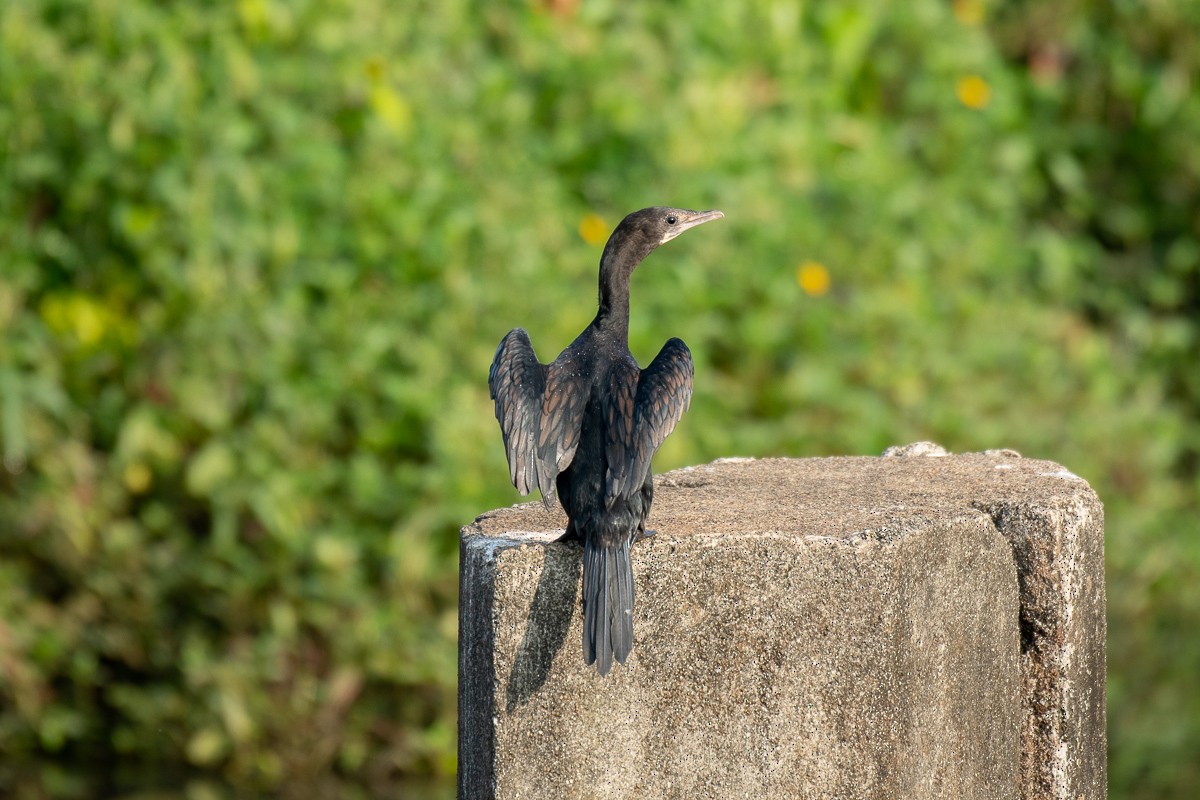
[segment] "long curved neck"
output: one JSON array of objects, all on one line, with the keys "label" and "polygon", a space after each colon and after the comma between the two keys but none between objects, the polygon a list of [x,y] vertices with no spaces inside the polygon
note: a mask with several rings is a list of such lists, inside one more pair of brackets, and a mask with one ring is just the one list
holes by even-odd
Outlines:
[{"label": "long curved neck", "polygon": [[597,322],[601,328],[620,335],[623,339],[627,339],[630,308],[630,271],[617,268],[606,269],[602,261],[599,285],[599,308],[597,314]]},{"label": "long curved neck", "polygon": [[601,259],[599,274],[599,307],[595,323],[605,332],[619,336],[622,341],[627,341],[628,334],[630,291],[630,280],[633,270],[654,247],[646,245],[643,237],[625,235],[619,230],[609,239]]}]

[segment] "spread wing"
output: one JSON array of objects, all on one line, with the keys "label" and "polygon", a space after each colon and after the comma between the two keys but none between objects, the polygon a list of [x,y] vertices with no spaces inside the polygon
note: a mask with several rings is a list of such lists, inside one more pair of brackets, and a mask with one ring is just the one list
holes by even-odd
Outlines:
[{"label": "spread wing", "polygon": [[680,339],[671,338],[653,361],[639,375],[635,365],[624,361],[613,371],[609,401],[606,407],[608,468],[606,486],[606,502],[611,507],[617,497],[625,496],[641,487],[649,471],[653,455],[672,431],[690,404],[694,370],[690,351]]},{"label": "spread wing", "polygon": [[569,350],[548,366],[538,361],[526,331],[518,328],[506,335],[498,347],[489,374],[489,387],[504,440],[512,483],[523,496],[535,488],[539,489],[548,508],[553,504],[556,476],[570,464],[578,445],[584,407],[587,399],[587,386],[581,370],[577,370]]}]

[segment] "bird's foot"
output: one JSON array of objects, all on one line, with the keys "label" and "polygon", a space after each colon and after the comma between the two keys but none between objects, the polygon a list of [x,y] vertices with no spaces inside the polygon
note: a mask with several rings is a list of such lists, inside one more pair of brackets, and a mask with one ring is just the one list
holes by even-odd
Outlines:
[{"label": "bird's foot", "polygon": [[557,542],[562,542],[569,543],[573,542],[582,544],[583,538],[572,524],[569,523],[563,535],[555,540]]},{"label": "bird's foot", "polygon": [[647,530],[643,529],[638,531],[634,536],[632,542],[636,543],[653,537],[657,534],[657,530]]}]

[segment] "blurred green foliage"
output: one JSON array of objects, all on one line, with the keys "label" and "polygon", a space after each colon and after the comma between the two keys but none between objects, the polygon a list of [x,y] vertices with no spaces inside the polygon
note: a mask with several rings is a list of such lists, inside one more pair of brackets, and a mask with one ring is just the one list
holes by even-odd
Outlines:
[{"label": "blurred green foliage", "polygon": [[728,455],[875,453],[888,445],[929,438],[958,451],[1004,446],[1064,463],[1094,484],[1108,506],[1111,796],[1192,798],[1200,782],[1200,539],[1195,536],[1200,491],[1200,7],[1195,3],[917,1],[909,4],[691,1],[665,5],[566,0],[525,4],[240,1],[227,6],[124,0],[6,0],[0,21],[0,756],[158,761],[219,770],[248,786],[276,786],[333,770],[367,780],[454,772],[457,527],[481,510],[514,500],[485,384],[493,347],[509,328],[524,324],[547,360],[591,319],[600,238],[627,211],[655,203],[724,209],[728,218],[656,253],[635,277],[631,348],[644,363],[670,334],[688,340],[698,365],[694,406],[657,460],[659,470]]}]

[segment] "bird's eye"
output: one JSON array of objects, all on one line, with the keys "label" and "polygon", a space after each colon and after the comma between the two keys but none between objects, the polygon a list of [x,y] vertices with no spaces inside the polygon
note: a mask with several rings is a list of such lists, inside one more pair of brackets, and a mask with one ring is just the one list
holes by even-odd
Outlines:
[{"label": "bird's eye", "polygon": [[677,220],[676,216],[671,215],[666,218],[667,224],[672,225],[676,224]]}]

